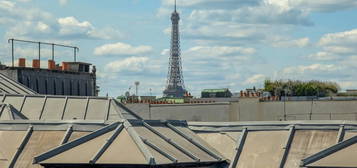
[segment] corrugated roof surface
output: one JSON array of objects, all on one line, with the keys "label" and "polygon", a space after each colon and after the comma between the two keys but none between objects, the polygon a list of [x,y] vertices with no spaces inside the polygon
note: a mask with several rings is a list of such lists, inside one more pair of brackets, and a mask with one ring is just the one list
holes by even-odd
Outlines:
[{"label": "corrugated roof surface", "polygon": [[[34,95],[19,95],[5,94],[0,96],[0,100],[4,103],[9,104],[21,114],[27,118],[31,120],[104,120],[137,119],[141,118],[123,105],[112,98],[104,97],[88,97],[66,96],[56,96]],[[0,119],[6,118],[1,115],[6,114],[7,113],[3,113],[4,107],[0,112]]]},{"label": "corrugated roof surface", "polygon": [[131,120],[123,122],[114,123],[85,136],[35,157],[35,161],[45,166],[54,165],[60,165],[65,167],[67,165],[100,165],[110,165],[114,166],[127,165],[188,165],[221,164],[225,163],[225,159],[214,149],[207,144],[187,128],[185,123],[176,121],[175,122]]},{"label": "corrugated roof surface", "polygon": [[[351,145],[351,148],[347,148],[336,153],[331,153],[330,157],[326,154],[325,149],[331,148],[335,149],[338,147],[331,147],[344,139],[353,137],[357,143],[357,121],[301,121],[279,122],[260,122],[252,121],[250,122],[216,122],[212,123],[206,122],[189,122],[189,127],[213,147],[231,160],[230,168],[254,167],[255,168],[274,168],[278,167],[283,168],[300,168],[301,161],[312,155],[328,156],[326,158],[307,166],[316,167],[320,166],[323,167],[357,167],[357,162],[346,160],[357,154],[355,145]],[[345,158],[343,156],[350,155]]]},{"label": "corrugated roof surface", "polygon": [[0,93],[5,94],[3,93],[12,94],[37,94],[36,92],[17,82],[11,79],[5,75],[0,73]]}]

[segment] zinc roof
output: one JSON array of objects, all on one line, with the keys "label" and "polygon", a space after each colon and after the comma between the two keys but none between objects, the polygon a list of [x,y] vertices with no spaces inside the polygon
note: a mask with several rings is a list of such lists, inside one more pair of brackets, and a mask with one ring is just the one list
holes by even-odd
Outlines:
[{"label": "zinc roof", "polygon": [[357,136],[348,139],[330,147],[321,151],[302,160],[302,166],[304,166],[310,168],[320,167],[331,168],[341,167],[348,168],[353,168],[357,166],[357,159],[356,161],[355,157],[357,154]]},{"label": "zinc roof", "polygon": [[[104,97],[90,97],[68,96],[61,96],[39,95],[22,95],[4,94],[0,95],[0,99],[3,104],[9,104],[15,110],[26,118],[32,120],[108,120],[131,119],[139,119],[141,118],[116,100],[112,98]],[[0,119],[5,118],[1,115],[4,115],[3,110],[7,108],[2,108],[0,111]]]},{"label": "zinc roof", "polygon": [[[250,121],[248,122],[189,122],[188,124],[190,129],[230,160],[230,168],[244,168],[248,167],[261,168],[274,168],[278,167],[283,168],[300,168],[302,160],[307,167],[357,167],[357,162],[351,158],[356,155],[357,147],[355,144],[357,141],[357,121],[281,121],[277,122],[273,121]],[[330,157],[326,151],[331,151]],[[348,143],[350,147],[346,147]],[[354,140],[347,140],[349,138]],[[344,140],[347,142],[342,142]]]},{"label": "zinc roof", "polygon": [[176,165],[174,166],[183,165],[217,164],[225,163],[225,159],[220,154],[187,128],[186,122],[172,121],[154,121],[132,120],[128,120],[123,122],[116,122],[80,138],[51,150],[35,157],[35,162],[45,166],[53,166],[60,165],[65,167],[67,165],[96,165],[98,166],[105,165]]},{"label": "zinc roof", "polygon": [[81,122],[72,123],[74,122],[51,122],[37,121],[20,120],[16,121],[0,121],[0,167],[5,168],[5,167],[18,168],[40,168],[41,166],[37,164],[33,164],[33,158],[38,155],[60,145],[86,135],[95,130],[104,127],[107,123]]},{"label": "zinc roof", "polygon": [[5,75],[0,73],[0,93],[5,94],[37,94],[36,92],[17,82],[11,79]]}]

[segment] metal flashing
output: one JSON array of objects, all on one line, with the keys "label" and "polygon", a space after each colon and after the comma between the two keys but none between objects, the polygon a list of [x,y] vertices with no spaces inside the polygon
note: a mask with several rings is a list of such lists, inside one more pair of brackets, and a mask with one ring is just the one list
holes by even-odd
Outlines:
[{"label": "metal flashing", "polygon": [[150,151],[147,148],[143,142],[140,137],[128,121],[126,121],[125,120],[124,125],[129,134],[133,139],[135,143],[136,143],[146,159],[148,163],[148,164],[152,165],[156,164],[155,158],[154,157]]},{"label": "metal flashing", "polygon": [[177,163],[178,161],[178,160],[169,154],[165,152],[155,145],[148,140],[144,138],[141,137],[142,141],[147,145],[152,148],[156,151],[160,153],[160,154],[164,156],[170,160],[174,163]]},{"label": "metal flashing", "polygon": [[85,106],[85,111],[83,119],[85,120],[87,115],[89,103],[89,97],[87,97],[86,108]]},{"label": "metal flashing", "polygon": [[293,125],[292,125],[289,130],[289,135],[286,143],[284,147],[284,151],[285,150],[281,160],[279,168],[284,168],[284,166],[286,162],[287,157],[289,153],[292,141],[294,137],[295,130],[295,126]]},{"label": "metal flashing", "polygon": [[62,114],[61,116],[61,120],[63,120],[66,109],[68,100],[68,96],[67,98],[66,96],[65,101]]},{"label": "metal flashing", "polygon": [[19,111],[20,113],[22,111],[24,104],[26,100],[26,96],[27,97],[25,94],[20,108]]},{"label": "metal flashing", "polygon": [[9,168],[13,168],[15,165],[16,161],[20,155],[22,151],[26,145],[32,133],[33,129],[33,127],[31,126],[29,126],[27,131],[20,145],[17,149],[17,150],[13,156],[10,162],[9,167]]},{"label": "metal flashing", "polygon": [[357,143],[357,136],[355,136],[351,138],[341,142],[328,148],[321,151],[304,159],[302,159],[301,164],[301,166],[305,166],[309,164],[319,160],[327,156],[345,148],[356,143]]},{"label": "metal flashing", "polygon": [[339,130],[336,143],[341,143],[339,142],[343,141],[345,132],[344,127],[344,125],[341,125],[339,129]]},{"label": "metal flashing", "polygon": [[166,137],[158,131],[156,130],[148,124],[147,123],[143,121],[143,126],[145,127],[152,132],[158,136],[162,139],[169,143],[169,144],[173,146],[180,151],[188,156],[192,159],[196,161],[197,162],[201,161],[200,160],[200,158],[199,158],[190,152],[186,149],[182,147],[171,139]]},{"label": "metal flashing", "polygon": [[61,142],[61,146],[62,145],[68,142],[68,140],[70,137],[73,131],[73,125],[70,125],[66,131],[64,136]]},{"label": "metal flashing", "polygon": [[238,141],[237,142],[236,152],[232,160],[231,161],[231,165],[230,163],[229,168],[233,168],[236,167],[237,164],[241,153],[242,152],[245,141],[246,138],[248,133],[248,129],[246,128],[245,127],[242,131],[241,135]]},{"label": "metal flashing", "polygon": [[199,142],[194,139],[189,135],[188,135],[176,128],[172,125],[170,123],[166,122],[166,126],[167,126],[172,130],[178,134],[183,137],[190,142],[196,146],[200,149],[219,161],[222,160],[222,157],[218,155],[206,148]]},{"label": "metal flashing", "polygon": [[110,99],[112,98],[108,99],[107,105],[106,108],[107,106],[106,112],[104,116],[104,120],[108,120],[111,106],[111,103],[112,99]]},{"label": "metal flashing", "polygon": [[78,139],[72,141],[68,143],[66,143],[62,145],[57,148],[51,150],[39,155],[39,156],[34,157],[34,163],[37,163],[47,159],[56,155],[60,153],[68,150],[78,145],[88,141],[97,137],[114,129],[119,123],[120,122],[115,122],[89,134],[82,137]]},{"label": "metal flashing", "polygon": [[49,96],[45,96],[43,105],[39,116],[39,120],[41,120],[45,107],[47,101],[47,97]]},{"label": "metal flashing", "polygon": [[99,150],[96,154],[90,161],[91,164],[95,164],[96,162],[108,148],[114,140],[119,134],[123,129],[124,128],[123,124],[119,124],[115,130],[110,138],[106,140],[106,142]]}]

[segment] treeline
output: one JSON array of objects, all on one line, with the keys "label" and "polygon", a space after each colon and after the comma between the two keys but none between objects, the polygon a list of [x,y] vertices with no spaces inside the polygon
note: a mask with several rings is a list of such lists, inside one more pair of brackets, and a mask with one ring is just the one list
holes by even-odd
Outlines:
[{"label": "treeline", "polygon": [[271,93],[272,96],[282,96],[286,95],[289,96],[316,96],[320,97],[331,96],[332,94],[336,94],[340,89],[339,85],[337,83],[333,82],[325,82],[313,80],[311,81],[287,80],[289,81],[278,80],[274,81],[269,80],[265,80],[264,85],[264,90]]}]

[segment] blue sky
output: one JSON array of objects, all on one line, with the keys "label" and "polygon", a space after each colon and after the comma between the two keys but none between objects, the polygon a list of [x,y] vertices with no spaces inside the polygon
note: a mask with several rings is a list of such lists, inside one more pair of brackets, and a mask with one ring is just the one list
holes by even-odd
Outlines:
[{"label": "blue sky", "polygon": [[[201,90],[207,88],[229,88],[234,92],[255,86],[262,87],[264,79],[289,79],[333,81],[338,83],[343,90],[357,88],[357,47],[357,22],[353,22],[357,16],[357,0],[190,0],[178,0],[178,9],[181,15],[180,28],[184,79],[187,90],[198,96]],[[7,42],[7,38],[15,38],[75,45],[80,47],[78,60],[92,63],[96,65],[98,74],[98,83],[101,89],[100,95],[118,96],[122,94],[134,85],[134,81],[140,81],[139,94],[161,96],[165,85],[168,65],[170,33],[170,15],[173,9],[173,0],[59,0],[48,1],[44,0],[0,0],[0,59],[2,63],[10,63],[10,47]],[[16,57],[37,58],[36,46],[16,44],[15,53]],[[72,60],[72,51],[67,49],[56,49],[56,62]],[[44,47],[42,53],[44,60],[50,57],[50,48]]]}]

